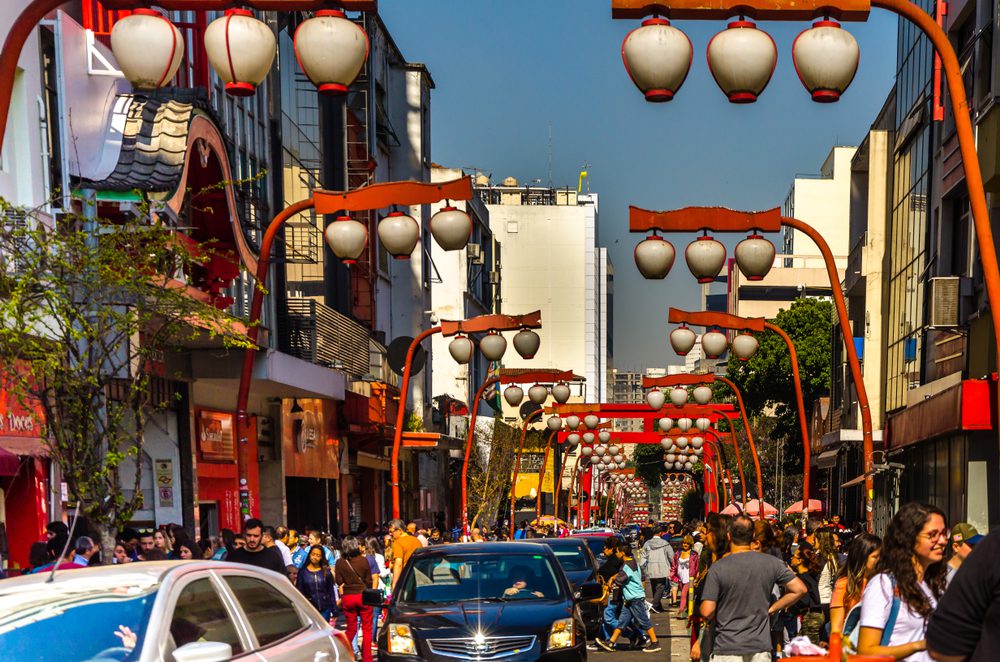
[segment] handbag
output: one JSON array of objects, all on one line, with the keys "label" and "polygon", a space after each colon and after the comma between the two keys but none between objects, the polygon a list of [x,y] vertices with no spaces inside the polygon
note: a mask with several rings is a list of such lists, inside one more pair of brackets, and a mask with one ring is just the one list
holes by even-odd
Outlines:
[{"label": "handbag", "polygon": [[[851,608],[846,618],[842,630],[842,636],[845,643],[845,650],[853,653],[857,651],[859,635],[860,634],[861,600]],[[901,605],[900,594],[894,578],[890,576],[893,593],[893,597],[886,623],[881,635],[880,646],[888,646],[896,623]]]}]

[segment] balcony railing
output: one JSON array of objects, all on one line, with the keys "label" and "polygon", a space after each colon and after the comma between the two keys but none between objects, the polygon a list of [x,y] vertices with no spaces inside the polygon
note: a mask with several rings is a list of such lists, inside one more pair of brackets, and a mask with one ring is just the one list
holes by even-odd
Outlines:
[{"label": "balcony railing", "polygon": [[355,321],[315,300],[304,298],[288,298],[285,309],[279,311],[277,320],[278,342],[281,351],[318,365],[342,368],[350,376],[361,377],[371,371],[370,338],[368,331]]}]

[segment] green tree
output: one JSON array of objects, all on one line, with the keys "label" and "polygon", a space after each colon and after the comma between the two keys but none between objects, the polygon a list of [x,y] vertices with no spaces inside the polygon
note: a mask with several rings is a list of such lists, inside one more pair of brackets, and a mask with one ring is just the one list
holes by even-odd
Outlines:
[{"label": "green tree", "polygon": [[[776,422],[772,435],[776,439],[788,441],[800,440],[799,425],[790,355],[784,342],[775,332],[765,331],[756,335],[760,345],[759,351],[748,361],[729,360],[728,376],[741,390],[750,418],[774,415]],[[795,346],[798,355],[804,403],[807,416],[811,413],[814,403],[822,396],[829,395],[832,352],[832,329],[834,310],[831,302],[818,299],[802,298],[793,302],[790,308],[781,310],[773,322],[788,334]],[[788,453],[788,457],[801,463],[801,453]]]},{"label": "green tree", "polygon": [[[122,222],[101,221],[91,214],[61,216],[54,227],[43,222],[39,215],[10,208],[0,201],[3,211],[24,217],[27,222],[0,226],[0,356],[8,369],[3,372],[4,384],[26,404],[37,403],[45,416],[39,416],[52,459],[58,464],[72,501],[78,502],[110,559],[115,534],[143,504],[140,483],[143,431],[150,414],[171,405],[174,397],[155,386],[167,354],[191,340],[218,337],[225,346],[246,346],[240,327],[199,290],[188,287],[184,281],[198,274],[213,254],[209,247],[192,247],[178,240],[174,229],[155,223],[140,209],[138,214]],[[135,477],[132,485],[122,485],[121,472],[129,464]]]},{"label": "green tree", "polygon": [[637,476],[651,489],[659,489],[666,474],[664,463],[664,450],[659,444],[637,444],[630,462],[635,467]]}]

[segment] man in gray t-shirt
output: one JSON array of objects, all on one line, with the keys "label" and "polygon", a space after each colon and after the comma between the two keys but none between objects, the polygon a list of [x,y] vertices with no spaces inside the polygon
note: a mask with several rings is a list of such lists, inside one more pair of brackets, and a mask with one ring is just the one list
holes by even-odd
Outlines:
[{"label": "man in gray t-shirt", "polygon": [[[751,551],[754,526],[752,520],[740,515],[732,521],[728,533],[731,552],[713,564],[706,576],[699,613],[705,620],[716,620],[712,662],[770,662],[771,642],[768,616],[797,602],[807,591],[805,584],[782,562],[769,555]],[[775,585],[783,586],[787,592],[776,602],[769,604],[772,590]]]}]

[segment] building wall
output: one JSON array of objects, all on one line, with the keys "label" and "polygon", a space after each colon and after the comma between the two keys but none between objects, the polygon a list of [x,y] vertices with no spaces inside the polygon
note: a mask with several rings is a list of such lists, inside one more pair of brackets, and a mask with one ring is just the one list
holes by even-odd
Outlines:
[{"label": "building wall", "polygon": [[[849,227],[847,220],[849,216],[851,172],[850,166],[856,147],[835,146],[828,155],[817,177],[796,177],[784,205],[783,213],[808,223],[818,230],[826,240],[835,256],[846,256],[849,250]],[[818,257],[820,253],[814,242],[799,230],[786,229],[784,233],[784,246],[782,252],[791,255],[811,258],[802,267],[823,267],[823,262]],[[838,265],[843,269],[844,264],[838,259]]]},{"label": "building wall", "polygon": [[599,326],[606,324],[606,320],[598,320],[598,272],[596,238],[597,211],[597,195],[593,193],[588,200],[575,205],[545,205],[489,204],[490,225],[501,246],[501,299],[503,311],[508,314],[521,314],[540,309],[542,317],[541,346],[534,360],[526,361],[509,351],[504,360],[505,368],[537,367],[570,370],[585,377],[586,400],[598,402],[605,392],[604,359],[601,355]]}]

